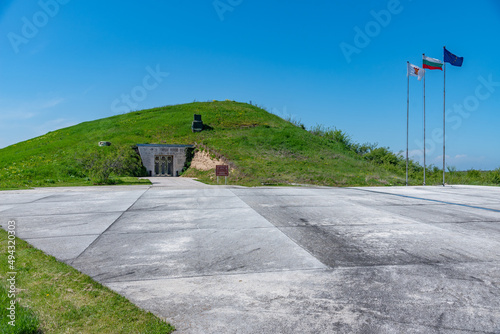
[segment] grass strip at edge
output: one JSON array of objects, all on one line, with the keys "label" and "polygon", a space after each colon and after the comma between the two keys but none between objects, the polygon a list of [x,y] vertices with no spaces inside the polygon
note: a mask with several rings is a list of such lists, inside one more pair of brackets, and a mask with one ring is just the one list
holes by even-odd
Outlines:
[{"label": "grass strip at edge", "polygon": [[[147,311],[140,309],[125,298],[66,264],[58,261],[54,258],[33,247],[23,240],[16,238],[15,269],[16,274],[17,306],[31,310],[39,320],[39,329],[44,333],[122,333],[167,334],[175,331],[174,327]],[[7,246],[7,232],[0,228],[0,287],[5,288],[7,284],[8,261]],[[2,323],[7,319],[1,319]]]}]

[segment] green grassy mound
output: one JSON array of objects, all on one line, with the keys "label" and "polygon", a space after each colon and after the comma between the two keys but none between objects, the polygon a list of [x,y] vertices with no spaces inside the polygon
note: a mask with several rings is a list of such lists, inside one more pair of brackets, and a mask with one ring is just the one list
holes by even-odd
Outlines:
[{"label": "green grassy mound", "polygon": [[[101,180],[89,166],[89,160],[99,167],[99,161],[125,155],[130,159],[121,163],[127,166],[110,174],[110,182],[120,182],[115,176],[141,176],[140,166],[134,160],[131,147],[136,144],[145,143],[193,144],[209,150],[211,154],[224,157],[234,169],[229,182],[243,185],[282,184],[312,184],[337,186],[401,184],[401,177],[366,161],[337,141],[313,134],[258,107],[242,103],[226,101],[222,102],[193,103],[139,111],[83,123],[48,133],[42,136],[19,143],[0,150],[0,189],[40,186],[89,185],[97,183]],[[192,133],[190,128],[194,113],[201,114],[208,129],[199,133]],[[213,172],[202,172],[189,169],[185,175],[198,177],[207,182],[213,182]],[[97,143],[104,140],[112,142],[111,147],[98,147]]]},{"label": "green grassy mound", "polygon": [[[46,134],[5,148],[0,150],[0,189],[9,189],[48,186],[87,185],[107,183],[128,184],[135,179],[129,178],[145,175],[139,157],[132,148],[135,144],[151,143],[162,144],[189,144],[208,151],[215,157],[223,157],[232,167],[230,183],[250,186],[269,185],[307,184],[335,186],[404,185],[404,159],[385,148],[353,144],[344,132],[317,127],[309,131],[253,105],[229,101],[215,102],[193,103],[138,111],[83,123]],[[454,174],[461,183],[494,184],[500,180],[500,174],[482,174],[475,179],[466,179],[458,172]],[[214,172],[188,169],[183,176],[198,177],[202,182],[215,183]],[[190,132],[194,113],[201,114],[207,129],[199,133]],[[412,161],[410,169],[412,184],[421,184],[422,167]],[[428,184],[441,182],[439,169],[429,168],[428,173]],[[98,147],[98,141],[111,141],[111,147]]]}]

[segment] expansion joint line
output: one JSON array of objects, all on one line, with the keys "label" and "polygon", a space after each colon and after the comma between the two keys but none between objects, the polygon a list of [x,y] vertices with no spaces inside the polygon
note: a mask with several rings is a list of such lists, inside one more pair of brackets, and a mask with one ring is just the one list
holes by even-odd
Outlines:
[{"label": "expansion joint line", "polygon": [[125,210],[101,233],[100,233],[98,237],[75,258],[71,260],[69,264],[71,265],[83,255],[88,250],[99,241],[104,234],[117,222],[121,219],[123,215],[131,209],[145,194],[150,190],[152,186],[150,186]]},{"label": "expansion joint line", "polygon": [[270,224],[281,233],[291,242],[304,251],[314,258],[320,263],[326,267],[325,269],[326,269],[330,270],[334,268],[325,263],[316,257],[313,253],[293,239],[287,234],[281,228],[265,217],[250,205],[247,203],[231,190],[229,190],[229,191],[252,210],[258,215],[268,222]]},{"label": "expansion joint line", "polygon": [[389,195],[406,198],[427,201],[442,204],[458,206],[470,208],[483,210],[495,212],[500,212],[500,210],[495,209],[476,206],[464,204],[450,202],[438,200],[424,198],[406,195],[390,193],[386,192],[370,190],[366,189],[354,188],[349,188],[351,189],[361,191],[369,192],[373,193]]}]

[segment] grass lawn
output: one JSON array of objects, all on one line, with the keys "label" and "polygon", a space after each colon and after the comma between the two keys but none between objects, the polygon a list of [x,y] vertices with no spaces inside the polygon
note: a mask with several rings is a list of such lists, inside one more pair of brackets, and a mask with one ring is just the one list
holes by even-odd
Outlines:
[{"label": "grass lawn", "polygon": [[[400,176],[364,160],[357,154],[345,149],[342,144],[328,138],[316,136],[308,131],[262,109],[252,105],[230,101],[183,104],[139,111],[83,123],[51,132],[41,136],[0,149],[0,189],[71,185],[93,185],[92,174],[78,161],[84,161],[90,152],[102,160],[120,152],[132,152],[131,146],[138,144],[187,144],[210,150],[211,154],[220,155],[232,163],[233,171],[231,181],[241,185],[254,186],[265,184],[288,184],[292,183],[340,186],[358,185],[380,185],[401,184],[402,180]],[[201,114],[207,129],[197,134],[190,131],[194,113]],[[210,177],[192,171],[188,176],[201,177],[204,182],[211,182]],[[97,143],[103,140],[111,142],[110,147],[98,147]]]},{"label": "grass lawn", "polygon": [[8,323],[9,319],[6,314],[10,301],[7,295],[8,286],[7,273],[11,271],[8,266],[8,234],[0,228],[0,306],[1,310],[0,333],[100,333],[127,333],[162,334],[174,332],[174,327],[149,312],[140,309],[126,299],[69,266],[42,252],[32,247],[28,243],[16,238],[15,260],[16,284],[17,293],[16,298],[16,326],[12,327]]}]

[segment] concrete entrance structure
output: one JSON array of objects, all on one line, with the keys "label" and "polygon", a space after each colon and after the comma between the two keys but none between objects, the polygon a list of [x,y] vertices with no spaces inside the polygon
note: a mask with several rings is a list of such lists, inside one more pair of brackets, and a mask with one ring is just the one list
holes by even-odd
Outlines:
[{"label": "concrete entrance structure", "polygon": [[137,145],[143,164],[151,176],[178,176],[181,172],[185,164],[187,157],[187,150],[194,147],[191,145],[176,145],[154,144],[139,144]]}]

